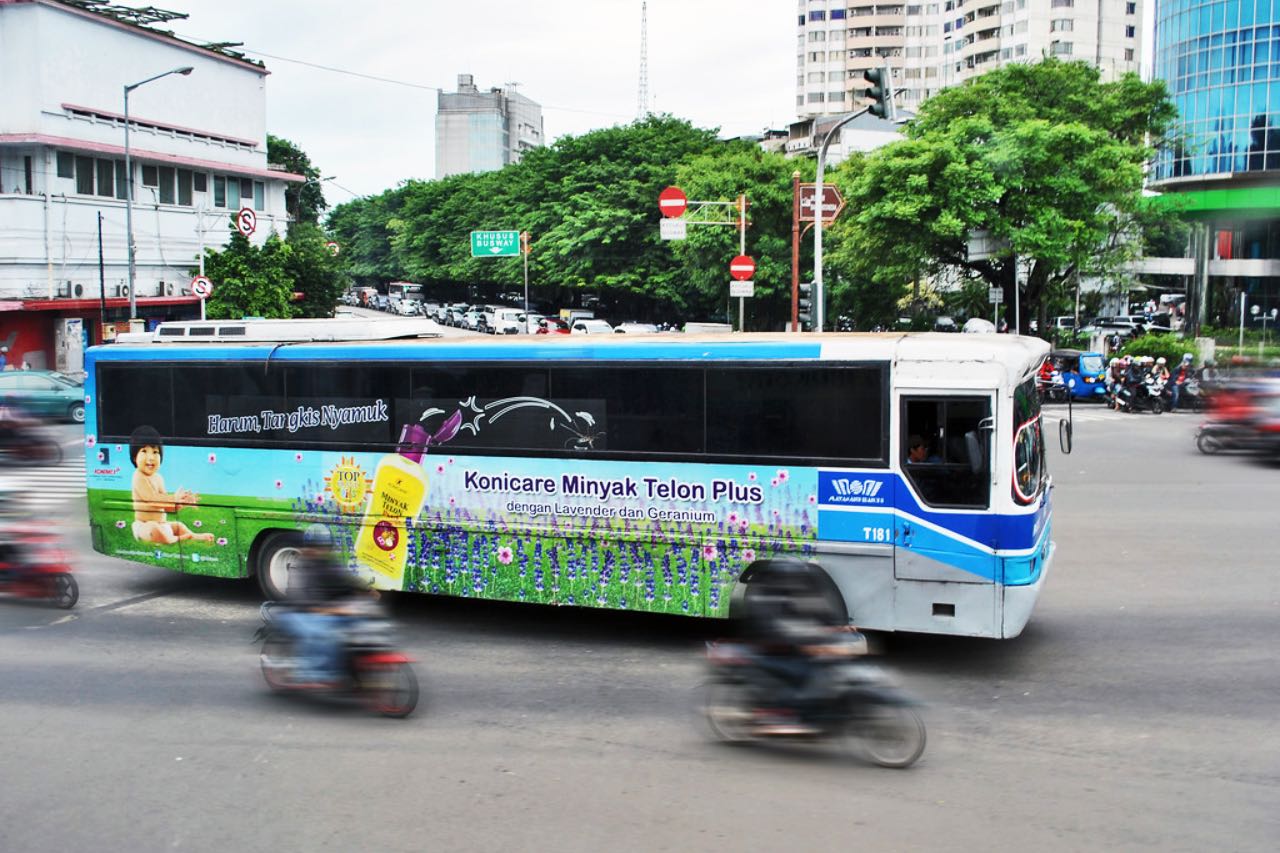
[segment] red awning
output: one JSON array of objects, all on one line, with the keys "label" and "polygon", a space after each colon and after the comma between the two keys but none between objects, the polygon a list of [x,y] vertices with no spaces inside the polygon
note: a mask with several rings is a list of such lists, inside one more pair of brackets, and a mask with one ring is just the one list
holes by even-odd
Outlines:
[{"label": "red awning", "polygon": [[[56,298],[54,299],[31,299],[8,302],[0,302],[0,310],[53,311],[93,311],[101,309],[102,303],[100,299],[90,298]],[[196,304],[200,301],[195,295],[183,295],[179,296],[149,297],[136,297],[136,304],[139,309],[155,306],[171,306]],[[112,297],[105,300],[107,308],[126,308],[130,305],[127,297]]]}]

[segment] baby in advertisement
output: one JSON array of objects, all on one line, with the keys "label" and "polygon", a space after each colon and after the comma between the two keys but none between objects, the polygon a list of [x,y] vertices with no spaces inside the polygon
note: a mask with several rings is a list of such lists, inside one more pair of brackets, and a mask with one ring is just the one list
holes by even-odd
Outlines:
[{"label": "baby in advertisement", "polygon": [[153,427],[144,425],[135,429],[130,437],[130,458],[136,469],[132,482],[134,517],[132,532],[137,541],[155,544],[174,544],[180,541],[211,543],[215,539],[211,533],[197,534],[180,521],[168,519],[168,513],[177,513],[183,506],[192,506],[198,503],[200,496],[184,488],[179,488],[173,493],[167,492],[158,468],[163,460],[163,443],[160,435]]}]

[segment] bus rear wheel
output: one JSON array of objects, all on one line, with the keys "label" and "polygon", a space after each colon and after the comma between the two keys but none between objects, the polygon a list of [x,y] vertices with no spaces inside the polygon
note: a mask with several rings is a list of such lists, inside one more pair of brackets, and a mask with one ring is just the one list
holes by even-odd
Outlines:
[{"label": "bus rear wheel", "polygon": [[255,564],[255,576],[261,591],[268,600],[283,600],[288,592],[290,574],[301,553],[301,537],[294,531],[278,531],[268,535],[262,542],[258,549]]}]

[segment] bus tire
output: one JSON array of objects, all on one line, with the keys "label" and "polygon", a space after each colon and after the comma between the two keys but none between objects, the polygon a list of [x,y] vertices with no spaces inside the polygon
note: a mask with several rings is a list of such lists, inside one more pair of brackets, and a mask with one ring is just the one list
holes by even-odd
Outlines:
[{"label": "bus tire", "polygon": [[256,549],[254,564],[254,575],[263,594],[268,600],[283,600],[288,588],[288,577],[291,563],[298,558],[301,550],[301,537],[296,531],[277,530],[265,534]]}]

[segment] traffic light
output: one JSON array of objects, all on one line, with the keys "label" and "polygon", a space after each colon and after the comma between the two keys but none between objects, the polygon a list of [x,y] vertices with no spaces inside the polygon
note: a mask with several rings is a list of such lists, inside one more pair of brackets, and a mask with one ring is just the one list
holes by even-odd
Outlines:
[{"label": "traffic light", "polygon": [[813,328],[813,318],[812,283],[799,283],[798,287],[799,291],[798,298],[798,319],[802,330]]},{"label": "traffic light", "polygon": [[887,120],[893,120],[897,117],[893,97],[893,87],[889,65],[882,66],[864,71],[863,75],[869,84],[865,91],[865,97],[871,99],[872,103],[868,109],[871,114]]}]

